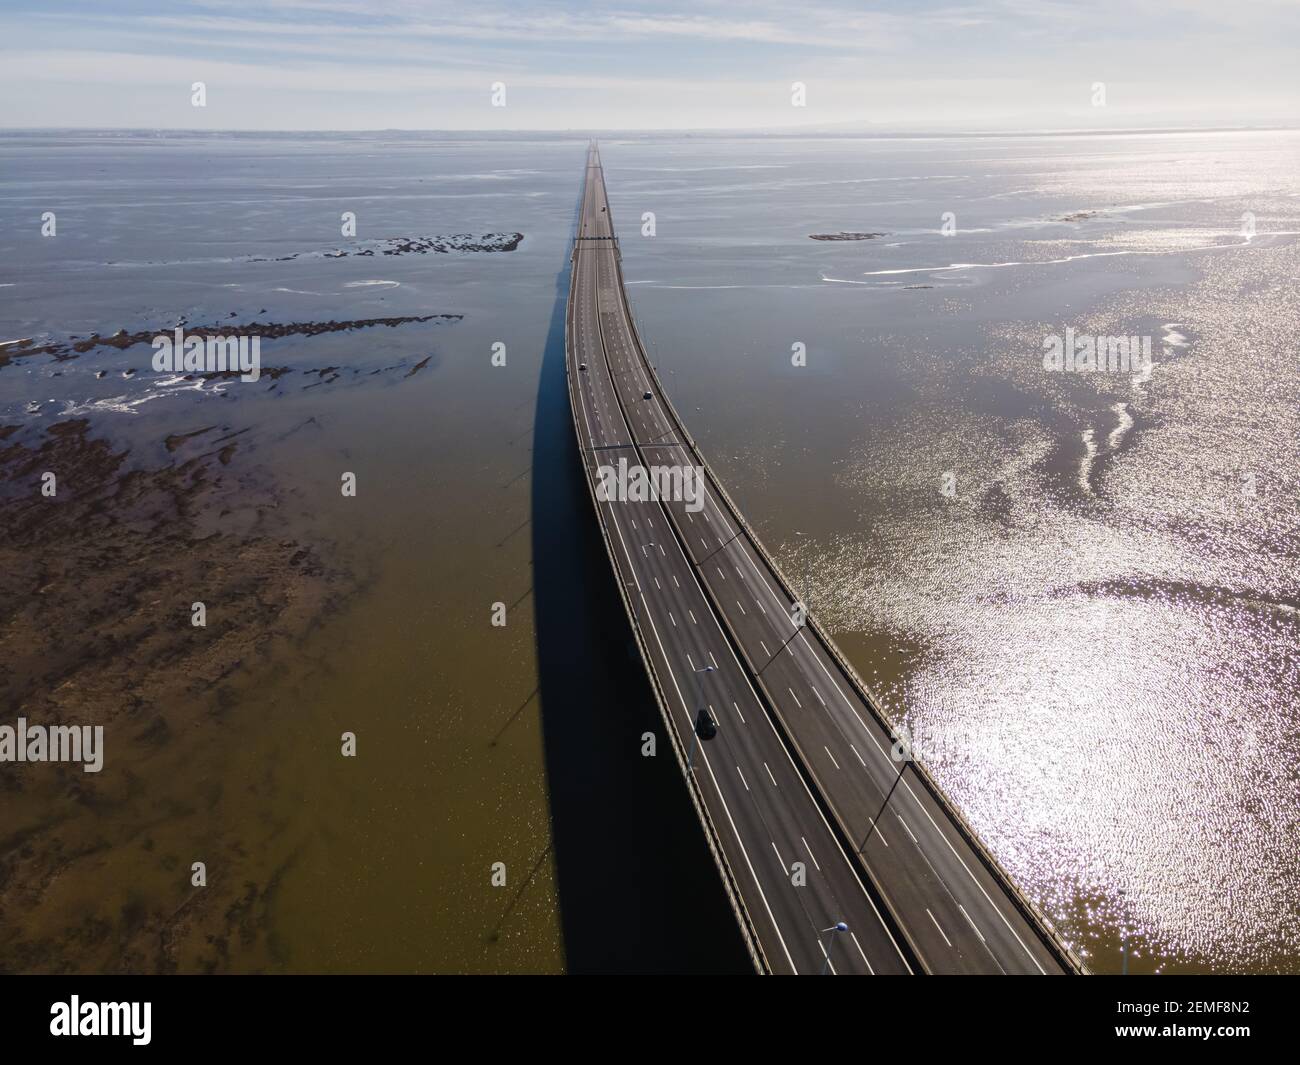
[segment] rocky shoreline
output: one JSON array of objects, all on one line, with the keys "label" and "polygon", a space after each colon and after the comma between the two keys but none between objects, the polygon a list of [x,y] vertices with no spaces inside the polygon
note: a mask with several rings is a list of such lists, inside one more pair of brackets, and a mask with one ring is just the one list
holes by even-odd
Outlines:
[{"label": "rocky shoreline", "polygon": [[[203,338],[238,335],[257,336],[266,339],[294,336],[309,336],[381,326],[393,328],[401,325],[434,321],[461,321],[463,314],[434,314],[421,316],[407,316],[339,321],[284,323],[224,323],[220,325],[192,326],[181,319],[174,328],[183,329],[187,336]],[[0,369],[16,358],[48,354],[60,362],[101,347],[110,347],[122,350],[138,344],[147,343],[171,330],[146,329],[130,332],[120,329],[107,337],[95,332],[86,338],[70,337],[66,340],[37,345],[32,338],[4,342],[0,347]]]}]

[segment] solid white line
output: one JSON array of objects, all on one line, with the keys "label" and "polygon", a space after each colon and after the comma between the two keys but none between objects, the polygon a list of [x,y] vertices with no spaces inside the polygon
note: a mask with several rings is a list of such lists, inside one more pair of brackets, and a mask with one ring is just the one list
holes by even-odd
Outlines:
[{"label": "solid white line", "polygon": [[948,946],[951,948],[952,944],[930,910],[926,907],[926,912],[930,917],[935,926],[940,932]]},{"label": "solid white line", "polygon": [[982,943],[986,943],[985,938],[973,920],[965,910],[963,906],[958,902],[958,908],[971,926]]},{"label": "solid white line", "polygon": [[902,817],[896,811],[894,816],[898,819],[914,842],[919,846],[919,842],[915,835]]},{"label": "solid white line", "polygon": [[850,935],[862,958],[868,969],[869,975],[876,975],[873,968],[854,932],[850,929]]}]

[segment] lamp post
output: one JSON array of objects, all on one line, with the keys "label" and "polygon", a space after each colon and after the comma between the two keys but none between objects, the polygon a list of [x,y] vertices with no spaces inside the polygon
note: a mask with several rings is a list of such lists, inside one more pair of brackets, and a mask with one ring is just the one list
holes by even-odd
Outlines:
[{"label": "lamp post", "polygon": [[848,931],[848,925],[841,920],[829,928],[821,930],[821,934],[827,934],[829,938],[821,943],[824,956],[824,962],[820,975],[827,975],[830,965],[830,949],[833,945],[836,934]]}]

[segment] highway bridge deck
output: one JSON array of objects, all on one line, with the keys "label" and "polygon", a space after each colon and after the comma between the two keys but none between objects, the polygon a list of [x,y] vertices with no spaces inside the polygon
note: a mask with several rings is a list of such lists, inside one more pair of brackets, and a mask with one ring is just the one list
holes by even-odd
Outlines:
[{"label": "highway bridge deck", "polygon": [[[895,759],[891,727],[867,688],[797,597],[711,472],[665,394],[636,332],[626,295],[599,154],[591,147],[574,254],[566,334],[570,394],[579,444],[606,546],[673,744],[758,968],[775,972],[1063,973],[1082,968],[1046,922],[1019,893],[920,765]],[[680,498],[636,501],[599,498],[599,468],[625,457],[629,465],[695,468],[703,472],[703,503]],[[696,745],[691,771],[685,769],[697,712],[706,707],[719,727],[716,739]],[[842,920],[848,932],[828,932]]]}]

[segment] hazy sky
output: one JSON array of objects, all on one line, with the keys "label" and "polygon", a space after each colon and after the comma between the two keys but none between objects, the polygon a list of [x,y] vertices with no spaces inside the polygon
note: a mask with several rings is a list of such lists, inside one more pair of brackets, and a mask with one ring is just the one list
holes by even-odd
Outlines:
[{"label": "hazy sky", "polygon": [[[1300,3],[1295,0],[988,0],[978,3],[896,0],[850,3],[691,0],[687,2],[418,2],[414,0],[199,0],[195,2],[0,0],[0,126],[56,126],[293,129],[448,129],[816,127],[840,123],[916,128],[1186,124],[1291,124],[1300,119]],[[206,82],[207,107],[191,106],[191,83]],[[793,82],[806,84],[806,107],[791,106]],[[492,85],[504,82],[506,107],[492,107]],[[1095,82],[1105,83],[1105,107],[1092,106]]]}]

